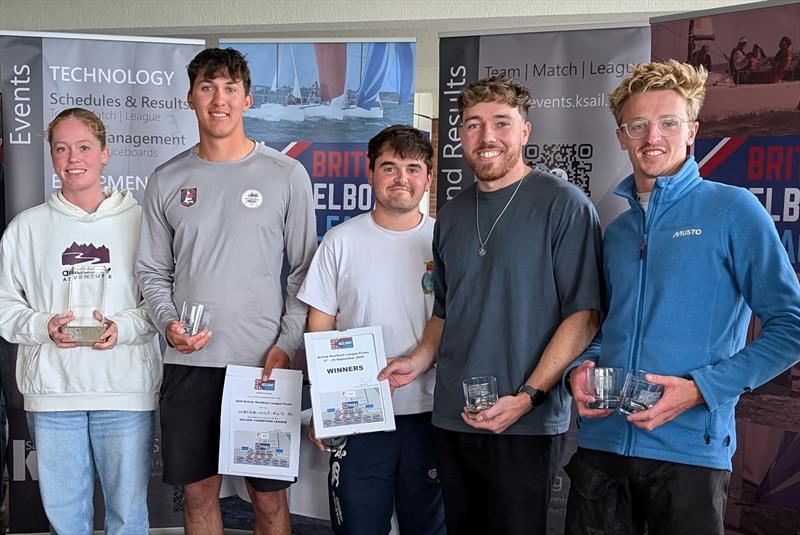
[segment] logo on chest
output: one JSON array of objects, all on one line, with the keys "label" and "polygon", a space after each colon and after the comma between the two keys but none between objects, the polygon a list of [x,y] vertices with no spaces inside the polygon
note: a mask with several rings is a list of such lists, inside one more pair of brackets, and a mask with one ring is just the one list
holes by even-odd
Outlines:
[{"label": "logo on chest", "polygon": [[433,261],[429,261],[425,263],[425,271],[422,276],[421,283],[422,289],[424,294],[428,295],[433,293],[434,289],[433,270]]},{"label": "logo on chest", "polygon": [[698,236],[702,235],[702,229],[698,228],[690,228],[678,231],[673,234],[672,239]]},{"label": "logo on chest", "polygon": [[78,244],[74,241],[69,247],[62,252],[62,265],[97,264],[106,264],[110,263],[110,254],[108,248],[104,245],[96,246],[92,243],[87,243]]},{"label": "logo on chest", "polygon": [[263,202],[263,196],[258,190],[250,189],[242,193],[241,198],[241,202],[245,207],[250,208],[256,208],[260,206]]},{"label": "logo on chest", "polygon": [[198,188],[194,187],[195,188],[182,188],[180,191],[180,204],[185,207],[190,207],[196,204],[197,200]]}]

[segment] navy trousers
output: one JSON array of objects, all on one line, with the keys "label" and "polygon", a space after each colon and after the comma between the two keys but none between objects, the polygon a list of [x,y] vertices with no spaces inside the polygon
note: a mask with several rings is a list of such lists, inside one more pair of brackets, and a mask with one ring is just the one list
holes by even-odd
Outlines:
[{"label": "navy trousers", "polygon": [[430,412],[422,414],[395,416],[396,431],[349,436],[343,449],[331,454],[328,485],[331,522],[334,531],[340,535],[380,535],[390,533],[392,512],[396,511],[401,534],[416,535],[445,535],[444,511],[437,471]]}]

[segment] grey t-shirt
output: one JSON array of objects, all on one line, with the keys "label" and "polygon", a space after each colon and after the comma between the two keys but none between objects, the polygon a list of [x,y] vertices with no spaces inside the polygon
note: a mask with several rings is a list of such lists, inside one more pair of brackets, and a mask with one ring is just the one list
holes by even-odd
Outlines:
[{"label": "grey t-shirt", "polygon": [[[575,312],[592,309],[601,311],[601,235],[598,217],[591,202],[579,189],[555,176],[537,170],[528,174],[508,208],[497,224],[486,246],[486,256],[478,256],[475,196],[479,191],[481,238],[485,240],[490,227],[513,193],[517,183],[494,192],[480,192],[474,184],[450,201],[440,212],[434,235],[435,315],[446,320],[439,348],[433,418],[435,426],[454,431],[481,432],[464,424],[460,415],[464,406],[462,380],[473,376],[492,375],[497,376],[499,396],[513,395],[531,374],[546,346],[562,321]],[[571,397],[556,386],[549,394],[545,403],[526,414],[504,433],[520,435],[557,434],[568,430]]]},{"label": "grey t-shirt", "polygon": [[[210,162],[199,157],[193,147],[156,169],[149,179],[144,199],[136,271],[140,286],[154,322],[162,335],[170,321],[177,319],[183,301],[203,302],[211,312],[209,328],[214,333],[206,347],[186,356],[169,347],[165,355],[165,363],[222,368],[228,364],[261,366],[267,351],[275,344],[291,356],[300,344],[306,321],[307,306],[295,298],[316,248],[316,231],[310,180],[304,168],[297,161],[258,143],[255,149],[243,159],[229,162]],[[281,272],[285,262],[288,266],[285,303],[281,285]]]}]

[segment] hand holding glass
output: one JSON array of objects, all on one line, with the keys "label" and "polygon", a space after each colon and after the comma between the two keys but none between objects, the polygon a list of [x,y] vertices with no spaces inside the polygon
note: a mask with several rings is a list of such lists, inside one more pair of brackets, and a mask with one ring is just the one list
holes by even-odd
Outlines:
[{"label": "hand holding glass", "polygon": [[585,393],[595,398],[594,402],[586,403],[586,407],[590,409],[596,409],[613,410],[618,408],[620,403],[620,397],[623,385],[624,372],[622,368],[598,367],[586,369],[586,389]]},{"label": "hand holding glass", "polygon": [[626,415],[629,415],[649,409],[658,402],[662,395],[664,390],[663,385],[652,383],[646,380],[645,376],[648,372],[641,370],[635,370],[629,372],[625,380],[622,392],[622,397],[618,411]]},{"label": "hand holding glass", "polygon": [[493,376],[479,376],[467,379],[463,381],[463,388],[466,404],[465,411],[471,414],[476,414],[492,406],[496,403],[498,398],[497,389],[497,379]]},{"label": "hand holding glass", "polygon": [[194,336],[200,332],[209,330],[210,313],[206,306],[200,303],[192,302],[186,302],[183,303],[179,321],[183,327],[184,333],[189,336]]}]

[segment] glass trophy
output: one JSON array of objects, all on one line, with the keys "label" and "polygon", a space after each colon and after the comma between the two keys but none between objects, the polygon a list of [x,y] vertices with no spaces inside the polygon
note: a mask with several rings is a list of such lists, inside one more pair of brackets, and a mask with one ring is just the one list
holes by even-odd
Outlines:
[{"label": "glass trophy", "polygon": [[73,312],[74,319],[68,324],[61,328],[62,332],[70,335],[75,342],[77,346],[91,346],[100,341],[100,337],[107,327],[104,323],[93,316],[95,310],[101,313],[104,309],[104,305],[106,285],[106,266],[78,266],[74,267],[69,283],[69,300],[68,309]]}]

